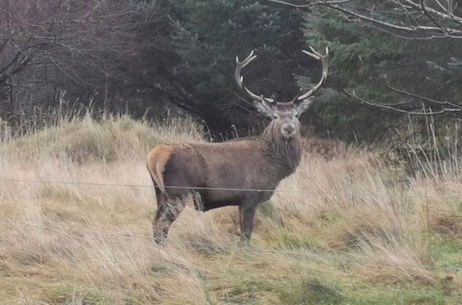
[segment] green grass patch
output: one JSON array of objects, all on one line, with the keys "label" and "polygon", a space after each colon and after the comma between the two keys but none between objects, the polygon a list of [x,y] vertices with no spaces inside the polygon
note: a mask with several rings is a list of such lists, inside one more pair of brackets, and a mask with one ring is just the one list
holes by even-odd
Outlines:
[{"label": "green grass patch", "polygon": [[455,267],[462,268],[462,239],[452,238],[447,238],[439,234],[433,234],[430,239],[431,243],[431,248],[430,246],[431,253],[431,257],[437,266],[444,267],[457,268]]},{"label": "green grass patch", "polygon": [[338,223],[341,219],[342,221],[342,215],[340,215],[338,211],[333,211],[325,209],[324,209],[319,212],[318,217],[321,223],[321,225],[326,226]]},{"label": "green grass patch", "polygon": [[347,298],[344,304],[355,305],[457,305],[459,296],[455,295],[447,295],[443,290],[438,287],[429,287],[431,286],[419,287],[414,286],[402,287],[387,286],[385,287],[368,287],[368,290],[356,291],[353,296]]},{"label": "green grass patch", "polygon": [[312,279],[303,279],[299,281],[286,283],[286,285],[278,288],[278,294],[282,304],[305,305],[337,305],[344,304],[345,298],[340,288],[319,279],[316,278]]},{"label": "green grass patch", "polygon": [[265,241],[267,247],[279,249],[306,249],[310,250],[319,249],[323,249],[322,244],[318,241],[314,239],[307,233],[300,233],[292,232],[291,230],[280,227],[272,227],[260,233],[261,238]]},{"label": "green grass patch", "polygon": [[102,292],[94,288],[90,288],[82,287],[70,284],[59,284],[54,286],[48,287],[42,291],[42,300],[46,302],[51,305],[74,304],[97,305],[102,305],[111,304],[108,299],[104,296]]}]

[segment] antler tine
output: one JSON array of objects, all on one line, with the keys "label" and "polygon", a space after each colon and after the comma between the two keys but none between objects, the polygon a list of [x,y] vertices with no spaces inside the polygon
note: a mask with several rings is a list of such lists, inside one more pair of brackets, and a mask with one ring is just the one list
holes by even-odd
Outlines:
[{"label": "antler tine", "polygon": [[320,87],[323,85],[327,78],[328,70],[328,61],[329,51],[327,46],[325,55],[323,55],[318,52],[313,48],[310,45],[309,49],[310,47],[311,52],[304,50],[302,50],[302,52],[315,59],[321,61],[322,67],[322,73],[320,81],[310,90],[303,94],[298,97],[297,100],[300,101],[306,99],[315,94],[316,94]]},{"label": "antler tine", "polygon": [[252,50],[248,56],[243,60],[240,63],[238,57],[236,57],[236,62],[238,63],[244,68],[252,61],[258,56],[254,55],[255,50]]},{"label": "antler tine", "polygon": [[258,95],[254,93],[247,88],[243,85],[243,76],[241,76],[241,70],[244,68],[258,56],[254,55],[254,50],[252,50],[248,56],[240,62],[238,57],[236,57],[235,82],[236,80],[237,84],[237,85],[253,98],[253,99],[258,101],[265,100],[268,102],[272,103],[275,101],[271,98],[267,98],[262,95]]},{"label": "antler tine", "polygon": [[292,104],[298,101],[299,96],[300,98],[301,93],[299,93],[288,103]]}]

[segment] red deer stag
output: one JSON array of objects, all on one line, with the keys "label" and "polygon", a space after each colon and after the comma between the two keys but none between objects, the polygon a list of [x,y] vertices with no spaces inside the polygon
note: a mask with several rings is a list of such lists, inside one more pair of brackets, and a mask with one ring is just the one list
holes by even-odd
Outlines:
[{"label": "red deer stag", "polygon": [[219,143],[199,143],[159,145],[148,154],[147,167],[154,184],[157,201],[157,210],[153,220],[154,239],[158,243],[165,241],[170,227],[185,207],[187,199],[193,198],[195,207],[204,211],[230,205],[238,205],[239,211],[241,236],[242,240],[249,240],[252,232],[254,215],[258,204],[269,199],[281,180],[294,172],[300,162],[302,148],[299,130],[299,117],[311,104],[314,96],[326,80],[328,69],[328,48],[323,56],[312,48],[310,52],[302,51],[306,54],[320,61],[322,65],[322,75],[320,81],[310,90],[296,97],[290,102],[280,103],[271,98],[267,98],[253,93],[243,85],[243,78],[240,74],[242,69],[256,58],[253,51],[242,61],[236,60],[235,78],[239,87],[251,96],[258,111],[272,119],[260,138],[253,140],[245,139]]}]

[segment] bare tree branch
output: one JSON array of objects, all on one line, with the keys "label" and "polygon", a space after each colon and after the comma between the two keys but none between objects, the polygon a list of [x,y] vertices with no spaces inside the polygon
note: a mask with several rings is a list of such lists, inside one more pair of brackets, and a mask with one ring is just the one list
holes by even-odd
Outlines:
[{"label": "bare tree branch", "polygon": [[[446,101],[441,101],[424,96],[419,95],[411,93],[405,90],[390,86],[390,85],[383,82],[379,80],[377,80],[378,83],[389,90],[406,96],[415,98],[420,100],[431,105],[440,107],[444,109],[448,112],[453,112],[462,111],[462,106]],[[453,108],[448,108],[448,106],[452,107]]]},{"label": "bare tree branch", "polygon": [[[374,101],[370,101],[356,95],[355,92],[350,92],[346,90],[343,90],[344,94],[351,98],[356,100],[363,104],[373,107],[393,111],[407,114],[412,115],[439,115],[445,114],[449,112],[458,112],[462,111],[462,110],[455,110],[442,109],[434,112],[431,108],[425,108],[430,111],[418,111],[408,110],[400,108],[393,106],[397,104],[388,104],[378,103]],[[405,103],[408,104],[412,102],[410,101]]]},{"label": "bare tree branch", "polygon": [[312,1],[308,3],[304,4],[295,4],[287,1],[279,0],[266,0],[268,1],[281,4],[290,6],[298,8],[307,8],[316,6],[321,5],[338,4],[342,4],[347,3],[353,1],[351,0],[326,0]]},{"label": "bare tree branch", "polygon": [[[428,39],[441,38],[462,39],[462,17],[458,16],[454,14],[454,6],[450,0],[447,6],[443,6],[439,0],[419,0],[418,2],[411,0],[389,0],[385,2],[392,6],[392,10],[402,11],[402,14],[386,21],[373,15],[374,7],[370,8],[359,6],[355,8],[351,4],[353,0],[337,1],[331,0],[319,1],[309,1],[305,4],[295,4],[288,1],[278,0],[266,0],[272,2],[287,5],[298,8],[309,8],[317,6],[324,6],[342,13],[351,21],[348,17],[353,17],[358,20],[392,33],[398,36],[404,36],[409,39]],[[428,5],[430,1],[432,5]]]}]

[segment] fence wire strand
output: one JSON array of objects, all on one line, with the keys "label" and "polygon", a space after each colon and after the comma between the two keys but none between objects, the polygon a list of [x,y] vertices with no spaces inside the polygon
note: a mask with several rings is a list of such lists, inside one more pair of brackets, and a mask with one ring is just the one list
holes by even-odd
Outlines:
[{"label": "fence wire strand", "polygon": [[[224,250],[224,249],[251,254],[259,254],[286,255],[301,258],[305,257],[315,259],[328,259],[336,261],[343,264],[348,264],[355,263],[359,264],[364,263],[357,258],[349,254],[332,251],[320,253],[313,252],[312,249],[304,248],[294,250],[290,249],[270,249],[246,247],[239,246],[200,242],[191,240],[181,240],[186,243],[193,246],[218,249]],[[39,184],[62,185],[70,185],[94,187],[116,187],[139,188],[148,188],[152,190],[153,185],[135,184],[102,183],[94,182],[66,181],[43,180],[25,179],[0,179],[0,184]],[[193,187],[173,186],[165,186],[165,188],[180,189],[227,191],[262,192],[287,193],[308,193],[312,195],[313,191],[303,190],[266,189],[238,188]],[[132,239],[138,239],[146,241],[153,242],[152,237],[142,234],[109,232],[80,229],[76,230],[68,229],[67,232],[71,233],[75,232],[91,234],[100,234],[119,238]],[[34,228],[47,229],[62,233],[66,231],[65,229],[46,225],[40,225],[23,223],[22,225]],[[458,199],[462,199],[462,195],[454,196],[441,196],[435,195],[433,196],[423,195],[408,195],[408,197],[415,197],[424,199],[437,198],[441,199],[445,198]],[[440,268],[459,272],[462,271],[462,266],[437,266]],[[401,264],[392,264],[380,263],[379,265],[397,267],[404,266]],[[11,223],[13,219],[4,218],[0,218],[0,221],[6,224]],[[330,193],[322,191],[322,195],[338,195],[338,193]],[[433,269],[436,267],[423,265],[421,266],[428,269]],[[409,268],[417,268],[415,265],[411,266],[403,265]],[[370,195],[376,197],[377,195],[372,194]],[[457,214],[453,217],[459,217]]]},{"label": "fence wire strand", "polygon": [[[71,185],[93,187],[114,187],[137,188],[147,188],[152,189],[158,187],[152,184],[131,184],[109,183],[92,182],[70,181],[45,180],[23,179],[0,179],[0,184],[39,184],[62,185]],[[299,189],[298,190],[278,189],[241,188],[223,187],[198,187],[165,185],[164,189],[176,189],[199,190],[224,191],[261,192],[282,193],[305,194],[310,194],[317,193],[313,190]],[[462,200],[462,194],[452,195],[434,195],[422,194],[418,195],[406,194],[406,197],[414,198],[429,199],[433,198],[438,199],[458,199]],[[329,192],[321,191],[320,193],[325,196],[330,195],[338,195],[338,192]],[[369,194],[370,197],[377,197],[377,194]],[[363,197],[366,194],[362,194]]]}]

